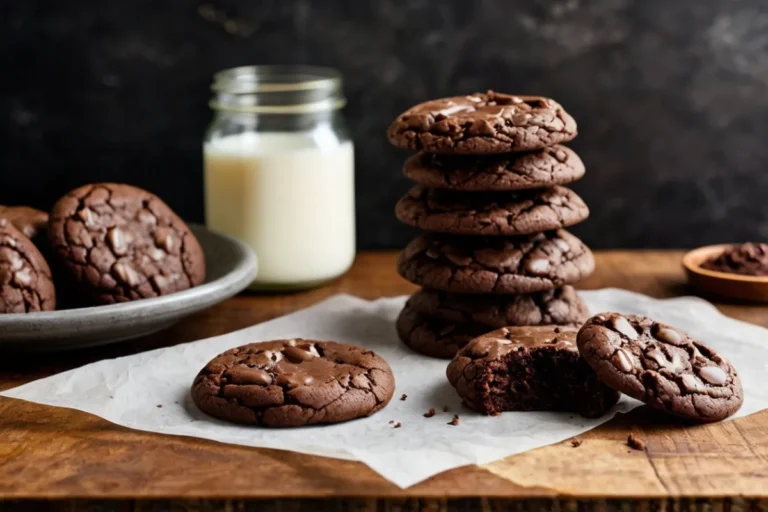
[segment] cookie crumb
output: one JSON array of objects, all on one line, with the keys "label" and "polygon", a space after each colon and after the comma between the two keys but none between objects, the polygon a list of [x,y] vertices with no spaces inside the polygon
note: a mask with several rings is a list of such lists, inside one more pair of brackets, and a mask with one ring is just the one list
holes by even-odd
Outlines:
[{"label": "cookie crumb", "polygon": [[159,404],[155,407],[160,408],[164,407],[161,405],[163,404]]},{"label": "cookie crumb", "polygon": [[447,423],[448,425],[457,426],[460,424],[460,419],[458,415],[454,415],[453,419],[449,422]]},{"label": "cookie crumb", "polygon": [[646,442],[642,439],[638,437],[631,433],[628,436],[626,444],[631,448],[635,450],[639,450],[642,451],[646,449]]},{"label": "cookie crumb", "polygon": [[436,413],[435,409],[434,408],[430,408],[428,411],[423,414],[423,415],[425,418],[429,418],[433,417]]},{"label": "cookie crumb", "polygon": [[449,412],[449,410],[448,406],[443,406],[442,411],[445,412]]},{"label": "cookie crumb", "polygon": [[388,424],[393,425],[395,423],[394,420],[390,420],[388,423]]},{"label": "cookie crumb", "polygon": [[582,445],[583,442],[579,439],[576,438],[572,439],[571,440],[571,444],[573,448],[576,448]]},{"label": "cookie crumb", "polygon": [[489,413],[489,416],[493,417],[497,417],[501,415],[501,413],[497,411],[496,411]]},{"label": "cookie crumb", "polygon": [[400,398],[401,401],[405,401],[407,399],[407,395],[406,394],[402,394],[402,396]]},{"label": "cookie crumb", "polygon": [[400,422],[396,422],[398,423],[395,423],[393,428],[398,428],[402,427],[402,423]]}]

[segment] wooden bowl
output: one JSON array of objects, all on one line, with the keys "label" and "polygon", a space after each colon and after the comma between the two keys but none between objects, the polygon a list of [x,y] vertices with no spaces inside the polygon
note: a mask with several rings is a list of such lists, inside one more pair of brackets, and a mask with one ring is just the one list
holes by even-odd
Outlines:
[{"label": "wooden bowl", "polygon": [[690,285],[703,294],[754,302],[768,302],[768,277],[756,277],[715,271],[701,268],[702,263],[718,255],[735,244],[721,244],[701,247],[693,250],[684,255],[682,262]]}]

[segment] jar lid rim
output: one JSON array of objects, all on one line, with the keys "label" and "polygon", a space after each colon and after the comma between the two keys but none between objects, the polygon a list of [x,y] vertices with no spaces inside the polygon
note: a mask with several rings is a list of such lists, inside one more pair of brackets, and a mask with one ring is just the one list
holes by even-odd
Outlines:
[{"label": "jar lid rim", "polygon": [[250,65],[224,69],[214,74],[214,80],[210,89],[215,92],[229,92],[239,94],[249,94],[261,92],[281,92],[340,88],[342,80],[342,74],[334,68],[316,66],[272,65]]}]

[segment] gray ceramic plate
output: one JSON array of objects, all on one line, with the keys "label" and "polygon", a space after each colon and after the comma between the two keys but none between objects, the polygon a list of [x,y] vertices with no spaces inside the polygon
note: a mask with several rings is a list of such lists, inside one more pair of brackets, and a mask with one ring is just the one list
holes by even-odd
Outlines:
[{"label": "gray ceramic plate", "polygon": [[170,326],[186,316],[212,306],[236,294],[246,288],[255,277],[257,270],[257,260],[254,251],[248,246],[232,238],[192,225],[192,229],[200,241],[206,257],[207,271],[206,282],[198,287],[165,296],[118,304],[39,313],[0,315],[0,351],[59,351],[112,343],[146,335]]}]

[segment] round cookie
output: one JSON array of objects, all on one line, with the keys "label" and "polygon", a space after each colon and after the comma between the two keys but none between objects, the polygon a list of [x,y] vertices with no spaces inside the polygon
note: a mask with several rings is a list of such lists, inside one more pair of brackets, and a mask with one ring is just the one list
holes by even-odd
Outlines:
[{"label": "round cookie", "polygon": [[123,184],[103,183],[83,186],[68,193],[55,204],[50,215],[48,236],[55,253],[81,287],[102,303],[115,303],[169,294],[201,284],[205,278],[205,259],[200,244],[184,222],[159,197],[139,188]]},{"label": "round cookie", "polygon": [[574,182],[585,175],[585,166],[577,154],[565,146],[557,145],[532,152],[482,156],[442,155],[431,153],[420,152],[408,158],[403,166],[403,173],[411,180],[426,187],[467,191],[507,191],[547,187]]},{"label": "round cookie", "polygon": [[742,405],[743,393],[739,377],[735,369],[715,351],[679,330],[646,317],[613,313],[602,313],[589,319],[578,333],[578,347],[583,357],[594,369],[601,380],[613,388],[641,401],[654,408],[685,418],[703,422],[709,422],[721,420],[735,413]]},{"label": "round cookie", "polygon": [[417,285],[455,293],[486,294],[523,294],[549,290],[575,282],[591,274],[594,269],[594,259],[590,250],[576,237],[564,230],[556,230],[529,236],[513,237],[467,237],[426,234],[419,236],[409,243],[398,259],[398,271],[404,278]]},{"label": "round cookie", "polygon": [[27,237],[32,239],[45,232],[49,218],[48,213],[37,209],[25,206],[4,206],[0,205],[0,218],[8,219],[11,223]]},{"label": "round cookie", "polygon": [[232,422],[271,427],[294,427],[313,424],[336,423],[370,415],[386,406],[394,393],[395,383],[393,374],[387,362],[373,352],[356,346],[334,342],[296,339],[255,343],[235,348],[221,354],[208,363],[196,377],[192,386],[192,397],[199,409],[215,417]]},{"label": "round cookie", "polygon": [[619,400],[619,393],[598,381],[596,374],[580,356],[576,346],[577,329],[570,327],[536,326],[502,328],[474,339],[454,357],[447,369],[447,377],[467,406],[484,414],[497,414],[504,411],[573,411],[587,417],[600,417]]},{"label": "round cookie", "polygon": [[483,325],[490,329],[496,329],[507,326],[562,325],[581,325],[590,316],[586,305],[573,287],[566,285],[556,289],[532,294],[501,296],[454,294],[424,289],[411,296],[408,303],[412,309],[421,314],[444,322],[461,323],[473,323]]},{"label": "round cookie", "polygon": [[24,313],[40,311],[53,311],[56,306],[55,288],[52,279],[50,268],[40,252],[31,241],[6,218],[0,218],[0,313]]},{"label": "round cookie", "polygon": [[456,234],[473,235],[505,236],[531,234],[570,226],[585,220],[589,214],[589,208],[576,193],[567,188],[558,186],[549,188],[514,192],[484,192],[466,193],[449,190],[427,189],[416,185],[396,205],[395,212],[398,219],[405,224],[428,231]]},{"label": "round cookie", "polygon": [[518,96],[487,91],[489,92],[431,100],[415,106],[398,116],[388,129],[388,139],[395,147],[412,150],[421,150],[431,153],[467,154],[495,154],[538,149],[571,140],[577,136],[577,125],[573,118],[553,99],[535,96]]},{"label": "round cookie", "polygon": [[489,330],[481,325],[449,322],[429,317],[418,312],[411,306],[409,301],[399,315],[396,322],[396,328],[400,339],[411,349],[426,356],[437,358],[450,359],[473,338]]}]

